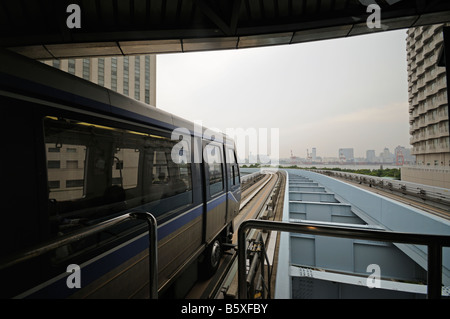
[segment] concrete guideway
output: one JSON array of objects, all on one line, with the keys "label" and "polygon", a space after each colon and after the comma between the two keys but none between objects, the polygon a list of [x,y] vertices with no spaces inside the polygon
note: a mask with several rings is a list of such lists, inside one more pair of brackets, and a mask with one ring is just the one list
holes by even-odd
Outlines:
[{"label": "concrete guideway", "polygon": [[[426,290],[426,248],[414,245],[386,243],[308,235],[282,233],[279,265],[283,265],[282,270],[277,273],[277,298],[361,298],[373,296],[381,298],[409,298],[413,296],[422,296]],[[292,223],[300,222],[313,225],[331,225],[368,229],[382,229],[396,231],[450,235],[450,223],[438,218],[420,212],[415,209],[402,204],[359,189],[323,175],[305,171],[289,170],[289,185],[296,187],[299,182],[318,182],[317,187],[323,187],[329,195],[326,203],[321,196],[316,196],[317,202],[302,201],[297,191],[286,191],[285,198],[289,203],[284,210],[283,220]],[[375,292],[366,287],[354,288],[355,283],[361,282],[362,276],[366,279],[372,274],[366,269],[373,264],[380,265],[382,289]],[[351,214],[359,223],[337,220],[323,219],[324,215],[331,216],[329,212],[331,207],[347,207],[347,214]],[[444,268],[442,276],[444,284],[443,295],[448,295],[449,277],[449,248],[444,248],[443,261]],[[338,282],[340,294],[325,282]],[[310,269],[309,273],[298,269]],[[318,275],[303,276],[306,273]],[[417,227],[409,227],[415,223]],[[412,285],[404,285],[407,281]],[[290,195],[296,199],[290,200]]]}]

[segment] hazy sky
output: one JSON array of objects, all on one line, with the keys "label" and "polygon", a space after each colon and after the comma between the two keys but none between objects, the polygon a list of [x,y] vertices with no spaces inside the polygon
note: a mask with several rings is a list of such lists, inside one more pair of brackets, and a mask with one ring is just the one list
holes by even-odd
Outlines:
[{"label": "hazy sky", "polygon": [[377,156],[386,146],[393,152],[397,145],[409,147],[409,125],[406,52],[406,29],[348,38],[289,45],[233,50],[158,55],[157,60],[157,107],[193,121],[201,121],[204,126],[224,130],[228,128],[278,128],[280,137],[280,157],[289,157],[291,149],[295,156],[306,157],[306,150],[316,147],[318,157],[338,157],[338,149],[354,147],[355,157],[365,157],[367,149],[375,149]]}]

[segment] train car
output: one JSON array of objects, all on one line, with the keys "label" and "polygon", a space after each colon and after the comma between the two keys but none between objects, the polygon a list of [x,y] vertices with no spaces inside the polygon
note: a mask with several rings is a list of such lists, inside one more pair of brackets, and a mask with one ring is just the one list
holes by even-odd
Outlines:
[{"label": "train car", "polygon": [[[149,286],[157,287],[158,296],[183,297],[173,286],[186,269],[198,269],[200,273],[210,275],[215,272],[222,252],[229,246],[233,229],[233,219],[238,212],[241,194],[239,173],[234,142],[220,133],[197,127],[193,123],[44,64],[4,50],[0,52],[0,90],[2,154],[4,189],[1,194],[2,202],[0,280],[1,298],[149,298]],[[130,218],[103,230],[102,226],[125,214],[148,213],[157,221],[157,280],[150,279],[149,262],[149,229],[145,220]],[[74,234],[76,240],[67,240]]]}]

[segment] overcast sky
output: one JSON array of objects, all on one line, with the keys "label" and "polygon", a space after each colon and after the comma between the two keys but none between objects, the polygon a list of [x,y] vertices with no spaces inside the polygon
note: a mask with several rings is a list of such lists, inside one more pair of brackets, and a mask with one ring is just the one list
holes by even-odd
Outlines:
[{"label": "overcast sky", "polygon": [[280,143],[279,157],[289,157],[291,149],[295,156],[306,157],[306,150],[316,147],[318,157],[338,157],[338,148],[354,148],[356,157],[365,157],[367,149],[374,149],[377,155],[387,146],[392,153],[398,144],[409,148],[409,125],[406,51],[406,29],[348,38],[289,45],[245,49],[158,55],[157,60],[157,107],[193,121],[201,121],[204,126],[219,129],[225,132],[227,128],[256,128],[279,129]]}]

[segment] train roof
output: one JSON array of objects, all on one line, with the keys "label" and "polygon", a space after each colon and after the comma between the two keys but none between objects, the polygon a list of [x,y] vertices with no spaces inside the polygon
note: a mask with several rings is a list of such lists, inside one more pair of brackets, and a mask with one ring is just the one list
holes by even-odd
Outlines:
[{"label": "train roof", "polygon": [[[128,97],[84,79],[39,62],[0,48],[0,89],[39,98],[66,105],[74,106],[81,109],[93,111],[112,116],[147,124],[161,128],[171,130],[178,128],[187,128],[192,134],[199,135],[198,128],[192,122],[173,114]],[[209,140],[211,131],[202,126],[201,135]],[[221,137],[223,142],[231,140],[220,132],[215,132],[216,137]]]}]

